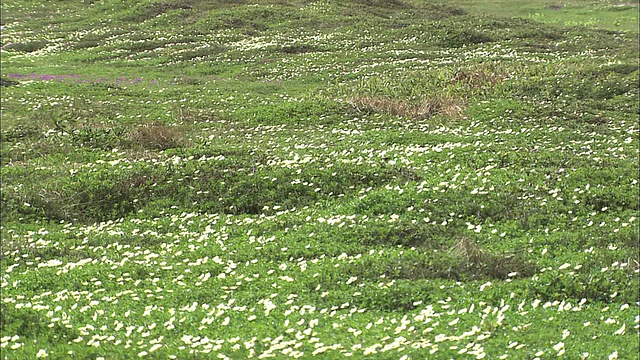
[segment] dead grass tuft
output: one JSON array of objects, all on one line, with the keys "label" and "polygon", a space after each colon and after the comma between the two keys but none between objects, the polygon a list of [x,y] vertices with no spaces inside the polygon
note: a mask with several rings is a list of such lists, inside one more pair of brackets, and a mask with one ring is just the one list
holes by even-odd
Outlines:
[{"label": "dead grass tuft", "polygon": [[467,238],[462,238],[457,241],[452,248],[449,249],[449,253],[455,257],[463,259],[465,263],[470,264],[480,264],[485,263],[489,260],[490,256],[485,253],[476,243],[471,240]]},{"label": "dead grass tuft", "polygon": [[359,97],[351,99],[351,103],[360,111],[369,111],[389,113],[398,116],[414,119],[427,119],[437,115],[441,115],[453,119],[459,119],[463,114],[466,103],[465,99],[446,95],[441,95],[443,96],[427,98],[418,103],[410,103],[403,100],[380,97]]},{"label": "dead grass tuft", "polygon": [[461,238],[448,250],[448,254],[461,261],[459,271],[466,274],[468,278],[487,278],[504,279],[516,277],[527,277],[533,275],[536,271],[535,265],[528,262],[521,256],[514,254],[493,254],[485,252],[481,247],[471,240],[467,238]]},{"label": "dead grass tuft", "polygon": [[493,86],[502,82],[508,79],[508,75],[497,71],[490,71],[487,69],[476,69],[475,71],[471,70],[458,70],[451,79],[451,84],[456,85],[461,84],[473,89],[478,89]]},{"label": "dead grass tuft", "polygon": [[407,279],[411,280],[426,279],[455,279],[459,281],[491,279],[503,280],[529,277],[537,272],[535,264],[528,262],[523,256],[516,254],[494,254],[487,252],[470,239],[466,238],[461,238],[449,249],[443,253],[439,252],[432,253],[428,252],[424,258],[418,259],[409,257],[389,262],[385,268],[385,275],[395,279]]},{"label": "dead grass tuft", "polygon": [[144,125],[137,127],[129,132],[129,136],[132,143],[133,147],[139,147],[152,150],[163,150],[188,146],[189,142],[183,132],[178,127],[171,127],[158,123],[151,123],[153,124]]}]

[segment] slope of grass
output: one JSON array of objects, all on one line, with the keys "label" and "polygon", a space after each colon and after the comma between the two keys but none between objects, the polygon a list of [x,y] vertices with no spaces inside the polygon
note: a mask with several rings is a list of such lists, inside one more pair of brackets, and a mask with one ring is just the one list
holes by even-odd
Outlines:
[{"label": "slope of grass", "polygon": [[438,3],[404,0],[300,1],[183,1],[165,0],[53,2],[2,0],[2,70],[0,174],[2,183],[0,348],[2,358],[194,358],[334,357],[413,358],[633,358],[639,350],[638,161],[638,76],[637,3],[571,1],[515,4],[491,0]]}]

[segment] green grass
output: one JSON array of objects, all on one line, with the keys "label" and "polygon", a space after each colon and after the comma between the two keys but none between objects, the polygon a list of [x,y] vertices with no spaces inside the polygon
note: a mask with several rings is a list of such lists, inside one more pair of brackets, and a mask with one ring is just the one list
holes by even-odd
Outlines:
[{"label": "green grass", "polygon": [[464,8],[474,12],[505,17],[520,17],[542,22],[548,24],[556,24],[566,26],[580,26],[617,31],[638,32],[638,1],[597,1],[585,0],[563,1],[531,1],[524,3],[518,3],[510,1],[498,1],[494,0],[472,1],[457,0],[449,3]]},{"label": "green grass", "polygon": [[4,359],[65,358],[98,359],[371,357],[377,359],[453,359],[633,358],[639,351],[638,160],[639,152],[638,3],[579,1],[514,3],[493,0],[434,3],[414,0],[290,1],[207,1],[141,0],[126,4],[114,0],[41,2],[2,0],[1,149],[0,357]]}]

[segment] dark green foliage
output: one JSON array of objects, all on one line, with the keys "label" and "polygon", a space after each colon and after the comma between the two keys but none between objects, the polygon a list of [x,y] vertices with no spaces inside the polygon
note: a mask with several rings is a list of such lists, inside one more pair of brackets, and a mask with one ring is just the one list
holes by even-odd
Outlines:
[{"label": "dark green foliage", "polygon": [[121,127],[109,128],[91,128],[87,127],[73,131],[70,135],[72,144],[79,147],[87,147],[97,149],[111,150],[115,148],[119,148],[126,147],[125,129]]},{"label": "dark green foliage", "polygon": [[429,17],[435,20],[439,20],[453,16],[457,16],[466,15],[468,12],[461,7],[454,5],[446,3],[428,3],[426,4],[421,4],[425,9]]},{"label": "dark green foliage", "polygon": [[20,141],[31,140],[35,140],[42,136],[42,132],[40,128],[36,125],[32,124],[20,124],[8,129],[3,129],[0,133],[0,141],[4,143],[14,143]]},{"label": "dark green foliage", "polygon": [[485,33],[479,31],[466,29],[456,29],[456,31],[448,30],[446,35],[441,39],[438,45],[445,47],[459,47],[490,42],[494,39],[489,35]]},{"label": "dark green foliage", "polygon": [[13,43],[5,46],[7,50],[12,50],[18,52],[29,53],[37,51],[42,49],[48,46],[48,42],[44,41],[31,41],[27,42]]},{"label": "dark green foliage", "polygon": [[4,78],[0,78],[0,86],[5,87],[18,85],[19,83],[18,81],[6,79]]},{"label": "dark green foliage", "polygon": [[175,0],[155,0],[148,3],[144,2],[133,7],[128,15],[124,18],[126,21],[137,22],[143,22],[173,10],[188,10],[194,7],[190,4],[195,1]]},{"label": "dark green foliage", "polygon": [[400,0],[391,0],[387,1],[379,0],[355,0],[354,3],[372,7],[388,9],[405,9],[413,7],[408,3],[404,1]]},{"label": "dark green foliage", "polygon": [[328,125],[336,121],[341,117],[347,115],[353,110],[347,105],[320,99],[315,100],[307,100],[297,103],[283,102],[267,106],[257,106],[239,111],[235,112],[233,117],[238,120],[248,120],[252,123],[274,125],[280,124],[301,125]]}]

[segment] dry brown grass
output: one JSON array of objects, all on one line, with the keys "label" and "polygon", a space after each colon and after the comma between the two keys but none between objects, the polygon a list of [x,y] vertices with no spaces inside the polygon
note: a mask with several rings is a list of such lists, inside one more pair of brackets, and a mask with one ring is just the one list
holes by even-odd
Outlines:
[{"label": "dry brown grass", "polygon": [[351,99],[351,103],[360,111],[366,111],[383,112],[412,119],[427,119],[437,115],[445,116],[452,119],[459,119],[463,114],[466,103],[465,99],[446,95],[442,96],[427,98],[418,103],[411,103],[403,100],[380,97],[359,97]]},{"label": "dry brown grass", "polygon": [[456,257],[463,259],[466,263],[471,264],[478,264],[485,263],[490,257],[490,255],[486,254],[476,243],[471,240],[467,238],[461,238],[455,243],[453,247],[448,250],[450,254]]},{"label": "dry brown grass", "polygon": [[526,277],[530,276],[536,272],[536,266],[528,262],[521,256],[514,254],[495,254],[487,253],[473,241],[467,238],[460,238],[448,252],[453,257],[461,260],[462,273],[466,272],[469,278],[489,278],[506,279],[512,277]]},{"label": "dry brown grass", "polygon": [[451,84],[455,85],[458,84],[462,84],[474,89],[482,88],[489,86],[493,86],[508,79],[508,75],[500,71],[478,68],[479,69],[465,70],[460,70],[455,73],[451,80]]},{"label": "dry brown grass", "polygon": [[189,141],[181,130],[176,127],[171,127],[158,123],[153,123],[140,126],[131,130],[129,133],[129,137],[133,147],[138,147],[153,150],[163,150],[175,148],[185,147],[189,145]]}]

